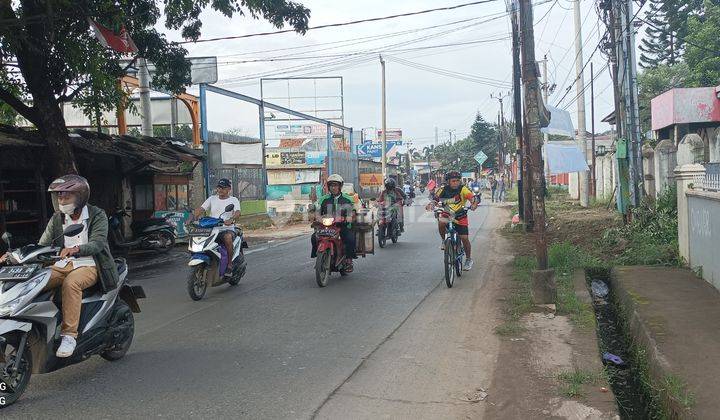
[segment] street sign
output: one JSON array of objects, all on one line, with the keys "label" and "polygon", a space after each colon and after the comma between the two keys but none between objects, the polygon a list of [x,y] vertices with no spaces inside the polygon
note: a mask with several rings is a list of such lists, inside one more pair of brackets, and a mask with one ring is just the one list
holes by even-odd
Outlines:
[{"label": "street sign", "polygon": [[[381,157],[382,153],[382,143],[378,142],[366,142],[357,146],[357,154],[361,157],[372,157],[377,158]],[[390,151],[393,147],[401,145],[403,143],[400,141],[388,141],[386,144],[386,153]]]},{"label": "street sign", "polygon": [[383,177],[381,173],[359,173],[360,186],[379,186],[383,185]]},{"label": "street sign", "polygon": [[474,157],[474,158],[478,163],[481,166],[486,161],[488,157],[487,156],[483,151],[479,151]]}]

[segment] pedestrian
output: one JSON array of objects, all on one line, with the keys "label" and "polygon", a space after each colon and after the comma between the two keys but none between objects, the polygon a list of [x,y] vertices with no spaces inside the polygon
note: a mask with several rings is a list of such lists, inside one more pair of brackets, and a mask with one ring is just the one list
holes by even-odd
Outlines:
[{"label": "pedestrian", "polygon": [[492,202],[495,202],[496,196],[497,184],[497,180],[496,180],[494,175],[490,175],[489,180],[490,187],[491,191],[491,198]]},{"label": "pedestrian", "polygon": [[505,202],[506,184],[507,183],[505,174],[502,174],[500,179],[497,184],[498,194],[498,202]]}]

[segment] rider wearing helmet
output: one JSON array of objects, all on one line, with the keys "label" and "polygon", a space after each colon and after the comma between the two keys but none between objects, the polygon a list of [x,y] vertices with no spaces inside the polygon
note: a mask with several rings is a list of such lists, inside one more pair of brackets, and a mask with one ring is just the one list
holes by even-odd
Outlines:
[{"label": "rider wearing helmet", "polygon": [[[319,198],[318,202],[319,212],[320,216],[332,215],[337,219],[343,219],[344,221],[341,226],[341,237],[344,243],[347,272],[352,272],[353,268],[353,260],[356,256],[355,233],[351,230],[354,207],[354,202],[353,198],[346,194],[342,193],[342,187],[344,183],[344,179],[338,174],[333,174],[328,177],[327,182],[327,187],[328,193]],[[312,258],[316,258],[317,244],[317,239],[314,233],[311,238],[312,248]]]},{"label": "rider wearing helmet", "polygon": [[[445,184],[436,189],[428,207],[431,207],[441,202],[446,202],[455,213],[456,225],[456,229],[463,244],[466,256],[466,260],[464,266],[464,270],[467,271],[471,269],[473,265],[473,261],[471,257],[471,244],[468,236],[469,232],[468,215],[467,217],[466,203],[471,201],[471,209],[474,211],[478,206],[475,196],[471,190],[461,183],[461,174],[456,171],[450,171],[445,176]],[[447,226],[446,222],[438,220],[438,228],[442,241],[441,248],[444,249],[444,243]]]},{"label": "rider wearing helmet", "polygon": [[[45,290],[61,287],[62,301],[61,343],[56,353],[56,357],[70,357],[75,350],[80,316],[83,290],[96,284],[99,279],[102,290],[106,292],[116,287],[118,280],[117,268],[109,249],[107,240],[108,232],[108,218],[102,209],[88,204],[90,189],[86,179],[77,175],[66,175],[53,181],[48,188],[55,211],[38,243],[44,246],[54,246],[61,248],[60,259],[51,268],[51,275]],[[84,224],[84,230],[76,236],[68,237],[63,235],[64,229],[73,224]]]},{"label": "rider wearing helmet", "polygon": [[398,211],[398,218],[400,222],[401,232],[404,232],[404,223],[403,202],[407,197],[401,188],[397,188],[395,180],[391,178],[386,178],[384,185],[385,189],[379,193],[378,201],[378,205],[383,206],[387,206]]}]

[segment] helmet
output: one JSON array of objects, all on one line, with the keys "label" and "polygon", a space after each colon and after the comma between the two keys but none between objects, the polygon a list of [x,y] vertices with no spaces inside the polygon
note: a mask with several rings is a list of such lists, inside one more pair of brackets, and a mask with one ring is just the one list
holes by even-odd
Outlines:
[{"label": "helmet", "polygon": [[231,184],[232,185],[229,179],[225,178],[222,178],[217,181],[216,187],[221,188],[231,188]]},{"label": "helmet", "polygon": [[51,194],[53,206],[56,211],[59,211],[58,197],[58,193],[63,192],[70,192],[74,194],[76,198],[75,205],[76,210],[84,207],[87,203],[89,198],[90,190],[89,184],[85,178],[81,176],[73,174],[69,174],[56,179],[49,185],[48,190]]},{"label": "helmet", "polygon": [[342,186],[344,183],[344,179],[338,174],[333,174],[328,177],[327,182],[329,184],[333,182],[339,183]]},{"label": "helmet", "polygon": [[445,179],[446,181],[450,181],[452,179],[460,179],[462,178],[460,173],[456,171],[451,171],[445,174]]},{"label": "helmet", "polygon": [[394,179],[390,178],[389,178],[387,179],[386,179],[384,184],[387,189],[393,189],[396,187],[396,183]]}]

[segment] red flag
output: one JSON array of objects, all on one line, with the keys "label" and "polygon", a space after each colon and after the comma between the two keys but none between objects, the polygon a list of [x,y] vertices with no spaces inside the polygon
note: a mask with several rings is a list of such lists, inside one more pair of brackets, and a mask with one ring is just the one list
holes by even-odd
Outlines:
[{"label": "red flag", "polygon": [[122,53],[137,53],[138,50],[133,41],[127,32],[124,26],[121,26],[120,33],[116,35],[112,30],[101,25],[88,17],[89,23],[94,32],[96,37],[102,45],[106,47]]}]

